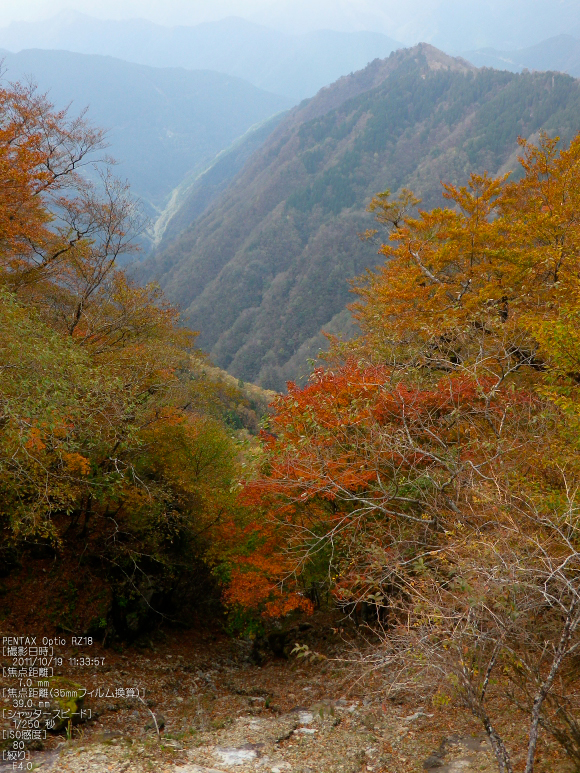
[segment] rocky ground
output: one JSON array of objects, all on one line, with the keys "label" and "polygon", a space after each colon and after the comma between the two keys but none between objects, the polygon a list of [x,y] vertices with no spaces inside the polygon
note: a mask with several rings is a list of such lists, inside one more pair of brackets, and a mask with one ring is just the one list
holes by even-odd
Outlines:
[{"label": "rocky ground", "polygon": [[[30,751],[34,769],[55,773],[258,773],[416,773],[423,771],[438,773],[495,773],[496,768],[485,739],[471,718],[455,708],[418,705],[412,700],[386,700],[370,678],[355,680],[350,669],[329,659],[312,662],[270,655],[260,666],[252,660],[251,643],[215,636],[187,632],[167,635],[144,649],[102,650],[95,644],[90,655],[106,658],[98,667],[63,669],[63,675],[87,687],[140,687],[145,700],[121,697],[89,701],[94,719],[72,728],[72,732],[52,735],[42,749]],[[318,645],[332,656],[344,643],[329,630],[321,636]],[[546,750],[550,758],[538,771],[556,773],[559,763],[554,750]],[[0,770],[12,770],[12,765],[0,764]]]}]

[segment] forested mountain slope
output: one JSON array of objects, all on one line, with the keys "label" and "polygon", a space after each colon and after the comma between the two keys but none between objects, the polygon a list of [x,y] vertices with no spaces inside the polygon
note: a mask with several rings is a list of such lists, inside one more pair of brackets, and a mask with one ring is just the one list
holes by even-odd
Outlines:
[{"label": "forested mountain slope", "polygon": [[285,117],[286,113],[282,112],[249,129],[246,133],[217,155],[210,165],[201,172],[188,174],[174,190],[166,207],[155,223],[154,239],[157,244],[162,238],[167,242],[176,237],[195,220],[206,211],[216,198],[226,189],[233,179],[238,174],[255,151],[259,149],[269,135]]},{"label": "forested mountain slope", "polygon": [[201,217],[146,265],[146,278],[157,278],[171,299],[180,303],[188,323],[201,332],[199,342],[218,364],[232,374],[270,388],[281,389],[286,379],[295,377],[324,342],[319,330],[338,330],[348,325],[349,279],[379,262],[374,244],[360,240],[358,234],[373,224],[365,210],[373,193],[408,186],[421,195],[426,208],[442,203],[440,180],[462,183],[472,170],[504,171],[514,166],[517,155],[517,136],[531,137],[541,129],[568,139],[580,128],[580,82],[564,75],[551,73],[513,73],[477,69],[463,60],[452,58],[423,43],[374,62],[362,71],[343,78],[291,111],[225,191]]},{"label": "forested mountain slope", "polygon": [[165,199],[188,172],[200,172],[218,153],[255,124],[290,106],[291,102],[285,98],[264,91],[242,80],[216,72],[187,70],[179,68],[156,68],[133,64],[111,57],[35,49],[13,54],[3,50],[4,79],[10,81],[32,77],[59,109],[71,104],[71,114],[79,113],[87,105],[89,120],[108,130],[109,151],[119,162],[115,172],[130,182],[134,193],[144,200],[151,216],[164,207]]}]

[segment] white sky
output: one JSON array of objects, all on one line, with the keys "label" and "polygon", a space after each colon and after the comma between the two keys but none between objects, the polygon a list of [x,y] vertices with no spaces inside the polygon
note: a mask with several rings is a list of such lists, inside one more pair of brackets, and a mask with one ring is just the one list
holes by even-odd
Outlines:
[{"label": "white sky", "polygon": [[266,0],[0,0],[0,25],[4,26],[12,21],[23,20],[29,21],[52,17],[61,10],[72,9],[100,18],[117,19],[137,17],[149,19],[158,23],[170,25],[177,24],[190,24],[205,20],[216,19],[229,15],[250,15],[260,7],[267,4]]}]

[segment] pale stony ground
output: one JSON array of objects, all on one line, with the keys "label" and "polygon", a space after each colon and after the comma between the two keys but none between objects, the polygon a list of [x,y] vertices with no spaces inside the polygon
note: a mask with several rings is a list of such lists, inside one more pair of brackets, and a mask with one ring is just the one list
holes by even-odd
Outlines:
[{"label": "pale stony ground", "polygon": [[[31,761],[39,773],[272,773],[497,773],[497,767],[478,723],[460,707],[449,705],[422,705],[411,696],[388,699],[378,678],[358,676],[338,657],[345,642],[330,629],[319,628],[309,633],[311,645],[325,652],[328,658],[314,662],[268,656],[260,666],[251,660],[251,643],[198,633],[169,634],[146,649],[103,650],[95,646],[94,654],[105,658],[105,663],[97,668],[63,674],[90,689],[98,685],[137,685],[146,689],[146,702],[111,698],[92,705],[95,714],[91,722],[74,727],[71,740],[61,734],[48,738],[42,751],[31,751]],[[569,770],[551,747],[537,773],[565,773]],[[159,736],[155,733],[152,711],[163,726]],[[510,714],[511,729],[519,730],[520,719]],[[13,768],[0,761],[1,773]]]},{"label": "pale stony ground", "polygon": [[[369,721],[369,707],[355,701],[325,699],[277,716],[270,716],[260,710],[260,699],[255,699],[250,713],[236,717],[227,727],[202,733],[195,741],[195,746],[189,742],[155,737],[131,742],[122,738],[103,743],[64,745],[57,759],[43,761],[37,770],[55,773],[187,773],[357,773],[364,771],[379,773],[401,773],[421,767],[434,773],[495,773],[496,769],[486,743],[477,738],[469,737],[447,740],[440,751],[420,760],[406,757],[415,745],[408,746],[403,743],[411,732],[421,744],[422,711],[391,721],[385,721],[382,726]],[[179,758],[177,762],[169,762],[167,752]]]}]

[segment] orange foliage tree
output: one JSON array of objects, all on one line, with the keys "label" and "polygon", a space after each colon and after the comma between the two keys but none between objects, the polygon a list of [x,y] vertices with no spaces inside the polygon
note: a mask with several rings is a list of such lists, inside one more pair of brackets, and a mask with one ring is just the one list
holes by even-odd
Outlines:
[{"label": "orange foliage tree", "polygon": [[85,540],[88,554],[97,553],[126,587],[134,586],[156,574],[169,588],[180,564],[198,561],[211,545],[212,529],[223,517],[235,517],[234,493],[239,450],[236,442],[221,422],[208,379],[201,378],[192,358],[195,335],[179,326],[178,311],[165,302],[157,287],[136,287],[117,263],[119,256],[132,252],[144,221],[125,184],[116,180],[104,165],[104,134],[89,125],[83,115],[71,119],[66,111],[58,111],[32,87],[16,85],[0,89],[0,453],[0,520],[4,537],[3,551],[17,553],[30,541],[50,545],[57,551],[71,538]]},{"label": "orange foliage tree", "polygon": [[[527,773],[533,770],[540,726],[580,759],[580,738],[574,730],[577,707],[556,684],[556,676],[565,681],[580,641],[579,534],[575,493],[580,471],[577,461],[578,333],[578,267],[580,255],[580,137],[560,151],[555,140],[542,136],[537,147],[522,140],[522,176],[518,181],[473,174],[465,187],[443,186],[452,208],[420,211],[417,199],[407,190],[394,199],[384,192],[370,206],[390,236],[381,249],[387,263],[358,280],[354,288],[360,299],[351,309],[363,335],[347,344],[335,341],[325,370],[316,370],[305,388],[289,385],[288,395],[277,399],[268,433],[264,435],[261,472],[246,482],[244,499],[262,513],[276,541],[257,545],[244,566],[259,576],[265,593],[280,579],[263,561],[264,550],[278,550],[287,588],[307,596],[309,577],[324,578],[341,604],[367,603],[390,632],[376,662],[390,665],[402,657],[406,669],[436,690],[454,690],[484,724],[502,772],[514,769],[510,753],[492,717],[488,685],[499,671],[511,682],[513,699],[528,719]],[[236,573],[229,597],[255,604],[257,599],[240,590],[242,571]],[[540,617],[546,622],[540,631],[532,622]],[[428,681],[426,663],[436,678]],[[545,593],[548,575],[554,587]],[[542,642],[552,642],[549,656]]]}]

